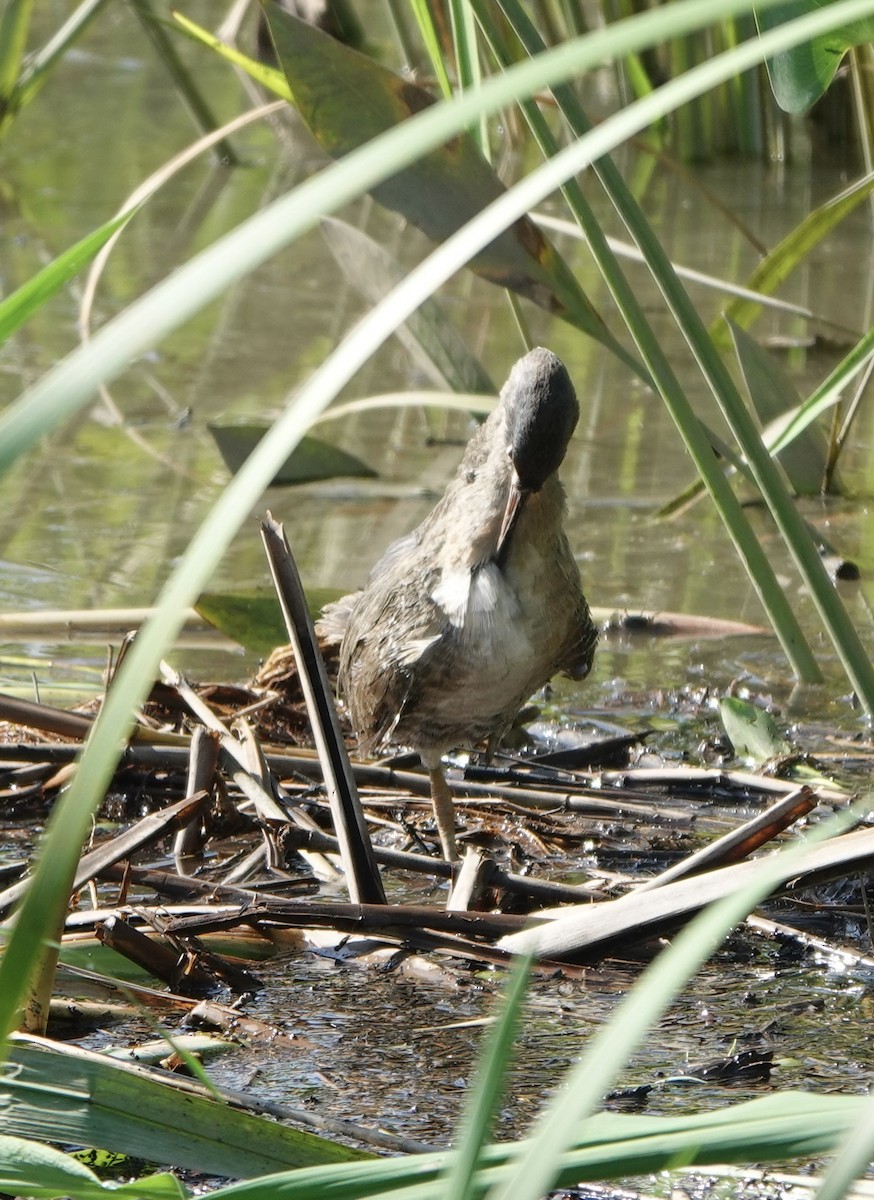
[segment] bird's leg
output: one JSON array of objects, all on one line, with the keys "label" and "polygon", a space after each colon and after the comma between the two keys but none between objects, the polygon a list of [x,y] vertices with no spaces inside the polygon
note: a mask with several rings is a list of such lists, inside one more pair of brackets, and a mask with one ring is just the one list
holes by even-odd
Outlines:
[{"label": "bird's leg", "polygon": [[450,862],[457,862],[459,857],[456,845],[454,807],[451,793],[444,774],[442,766],[438,765],[428,768],[432,802],[444,858]]}]

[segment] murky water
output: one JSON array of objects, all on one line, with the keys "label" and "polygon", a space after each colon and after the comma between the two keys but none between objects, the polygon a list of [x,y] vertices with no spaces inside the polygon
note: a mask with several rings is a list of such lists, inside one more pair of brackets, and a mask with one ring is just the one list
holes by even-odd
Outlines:
[{"label": "murky water", "polygon": [[[125,423],[118,425],[100,402],[34,450],[0,481],[0,611],[148,605],[228,478],[206,426],[221,416],[269,417],[365,309],[316,232],[280,255],[132,367],[110,390]],[[563,474],[569,496],[569,530],[593,604],[613,608],[683,611],[759,623],[763,612],[707,501],[672,522],[653,522],[651,512],[693,478],[685,452],[659,400],[571,329],[529,309],[531,332],[565,359],[582,400],[582,417]],[[194,135],[128,8],[103,16],[4,142],[0,282],[5,293],[113,212],[132,189]],[[294,989],[295,1027],[321,1047],[292,1064],[271,1059],[220,1068],[235,1083],[258,1065],[257,1087],[295,1104],[309,1097],[326,1110],[436,1142],[449,1136],[473,1068],[479,1032],[439,1029],[490,1008],[493,986],[449,992],[309,960],[271,969],[262,1008],[272,1019]],[[212,584],[213,590],[264,585],[267,577],[255,517],[268,507],[284,522],[307,584],[345,589],[359,585],[386,544],[421,519],[453,470],[472,427],[465,418],[410,410],[326,425],[320,433],[369,461],[381,474],[375,483],[336,482],[268,493],[241,531]],[[708,970],[637,1057],[623,1083],[651,1082],[657,1072],[676,1074],[681,1061],[720,1057],[819,988],[827,1006],[793,1015],[771,1040],[786,1061],[778,1077],[784,1085],[863,1089],[873,1064],[865,1047],[839,1037],[859,1003],[870,1003],[867,986],[824,974],[779,974],[765,961]],[[98,322],[323,161],[308,135],[291,116],[276,129],[255,126],[235,139],[245,165],[231,172],[202,160],[167,186],[125,232],[97,294]],[[855,730],[861,725],[833,653],[819,640],[826,685],[794,690],[774,638],[766,636],[723,641],[605,644],[586,685],[557,684],[563,710],[649,720],[662,715],[654,689],[727,685],[738,678],[775,699],[787,716]],[[501,1132],[519,1131],[559,1072],[613,1007],[615,994],[571,984],[534,988],[522,1057],[501,1122]],[[677,262],[742,281],[757,262],[756,251],[687,181],[658,166],[639,199]],[[768,246],[846,181],[836,166],[810,171],[803,159],[788,169],[736,162],[702,169],[699,176]],[[871,247],[869,212],[859,208],[788,283],[783,294],[857,331],[870,325]],[[872,421],[862,414],[844,474],[856,499],[805,501],[806,515],[870,576],[874,563],[874,525],[869,508]],[[78,288],[74,285],[0,352],[0,402],[9,402],[76,344]],[[445,307],[498,382],[521,351],[510,312],[499,292],[464,274],[445,291]],[[0,686],[94,687],[105,654],[100,644],[59,645],[35,635],[27,645],[3,649]],[[429,385],[394,339],[345,391],[344,399]],[[427,250],[418,233],[365,199],[342,214],[409,264]],[[640,267],[627,267],[699,409],[715,425],[719,420]],[[220,116],[230,117],[241,105],[227,69],[192,46],[183,48]],[[762,514],[753,512],[761,537],[814,637],[818,624],[781,545]],[[184,650],[174,660],[200,676],[245,676],[253,659]],[[783,358],[803,394],[826,375],[836,357],[796,349]],[[581,249],[559,241],[608,319],[611,305]],[[845,591],[851,611],[872,644],[869,584]],[[796,319],[766,317],[755,332],[802,335],[807,329]],[[718,293],[695,290],[703,312],[715,320],[723,303]],[[687,1103],[685,1092],[658,1091],[655,1110]],[[827,1062],[813,1049],[826,1020],[831,1028]],[[193,4],[190,14],[208,23],[210,6]],[[437,1067],[423,1103],[422,1074]]]}]

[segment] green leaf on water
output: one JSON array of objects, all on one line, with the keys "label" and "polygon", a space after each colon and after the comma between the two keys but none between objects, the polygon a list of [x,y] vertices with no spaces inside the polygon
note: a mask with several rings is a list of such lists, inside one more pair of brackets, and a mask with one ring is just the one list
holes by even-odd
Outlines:
[{"label": "green leaf on water", "polygon": [[[266,657],[275,647],[288,643],[288,635],[277,598],[273,591],[265,589],[252,592],[216,593],[203,593],[195,606],[198,613],[214,627],[253,653]],[[341,593],[336,589],[320,588],[307,588],[307,602],[311,614],[315,619],[326,604],[339,598]]]},{"label": "green leaf on water", "polygon": [[[305,435],[271,481],[271,486],[287,486],[342,477],[376,478],[378,473],[354,455],[310,435]],[[239,422],[211,423],[208,427],[229,470],[235,475],[270,428],[269,423]]]},{"label": "green leaf on water", "polygon": [[724,730],[738,756],[749,758],[757,762],[764,762],[786,753],[792,748],[781,736],[773,719],[765,710],[749,702],[733,697],[725,697],[719,700],[719,712]]},{"label": "green leaf on water", "polygon": [[[273,5],[266,12],[277,53],[299,111],[326,152],[337,160],[436,102],[427,91]],[[375,187],[372,194],[385,206],[403,215],[435,242],[441,243],[506,190],[470,135],[464,132]],[[468,263],[472,269],[492,282],[519,293],[545,309],[562,317],[618,353],[617,345],[566,264],[533,222],[523,216]]]},{"label": "green leaf on water", "polygon": [[[853,47],[874,40],[874,18],[865,18],[838,28],[775,56],[766,62],[772,89],[779,105],[785,111],[795,113],[804,112],[824,94],[835,75],[846,52]],[[765,32],[823,7],[823,0],[788,0],[788,2],[771,7],[755,14],[760,32]]]}]

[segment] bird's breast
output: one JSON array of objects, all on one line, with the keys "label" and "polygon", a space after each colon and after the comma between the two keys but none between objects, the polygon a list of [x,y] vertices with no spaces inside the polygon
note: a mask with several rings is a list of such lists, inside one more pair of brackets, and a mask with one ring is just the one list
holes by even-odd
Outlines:
[{"label": "bird's breast", "polygon": [[444,617],[446,624],[446,640],[452,642],[466,674],[484,669],[487,673],[505,676],[510,684],[517,674],[529,671],[533,651],[532,640],[524,598],[496,563],[488,562],[474,568],[449,568],[444,570],[431,598]]}]

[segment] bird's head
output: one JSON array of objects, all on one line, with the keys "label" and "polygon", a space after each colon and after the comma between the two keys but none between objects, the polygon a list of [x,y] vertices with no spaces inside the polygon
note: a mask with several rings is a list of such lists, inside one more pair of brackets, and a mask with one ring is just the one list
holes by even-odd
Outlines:
[{"label": "bird's head", "polygon": [[579,417],[579,406],[573,386],[563,362],[548,349],[537,347],[515,363],[501,393],[501,401],[505,411],[506,452],[512,467],[510,489],[497,547],[496,558],[499,563],[506,552],[509,537],[528,496],[539,491],[559,467],[565,456],[569,441]]}]

